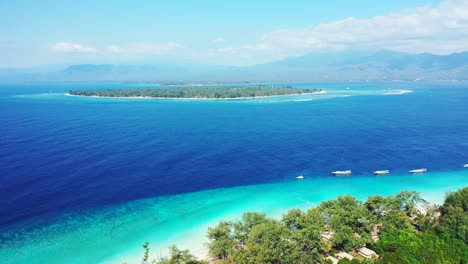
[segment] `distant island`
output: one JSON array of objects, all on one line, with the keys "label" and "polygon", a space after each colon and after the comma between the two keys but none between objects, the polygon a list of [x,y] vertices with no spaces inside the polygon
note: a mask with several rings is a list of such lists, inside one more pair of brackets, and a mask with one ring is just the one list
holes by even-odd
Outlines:
[{"label": "distant island", "polygon": [[280,87],[275,88],[262,85],[257,86],[235,87],[218,87],[210,88],[186,87],[164,88],[146,88],[124,89],[91,90],[70,90],[68,94],[78,96],[89,96],[122,98],[170,98],[201,99],[229,99],[252,98],[271,96],[292,95],[309,94],[321,92],[321,89],[297,89],[290,86]]}]

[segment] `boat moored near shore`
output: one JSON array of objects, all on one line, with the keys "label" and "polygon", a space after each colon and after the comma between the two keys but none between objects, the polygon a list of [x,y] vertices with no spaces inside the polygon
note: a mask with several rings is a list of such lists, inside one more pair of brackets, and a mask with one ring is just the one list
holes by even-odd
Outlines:
[{"label": "boat moored near shore", "polygon": [[390,171],[388,170],[379,170],[372,172],[376,175],[385,175],[390,173]]},{"label": "boat moored near shore", "polygon": [[297,179],[304,179],[304,176],[302,175],[300,175],[295,178]]},{"label": "boat moored near shore", "polygon": [[410,170],[409,172],[414,174],[418,174],[427,172],[427,169],[425,168],[420,168],[422,169],[418,169]]},{"label": "boat moored near shore", "polygon": [[464,168],[468,168],[468,164],[464,164]]},{"label": "boat moored near shore", "polygon": [[343,171],[338,171],[330,172],[334,175],[349,175],[353,172],[350,170],[345,170]]}]

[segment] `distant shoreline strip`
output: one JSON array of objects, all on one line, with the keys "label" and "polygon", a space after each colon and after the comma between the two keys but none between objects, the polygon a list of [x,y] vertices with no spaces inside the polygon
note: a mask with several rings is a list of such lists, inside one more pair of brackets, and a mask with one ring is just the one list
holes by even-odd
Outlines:
[{"label": "distant shoreline strip", "polygon": [[63,94],[69,96],[83,97],[96,98],[122,99],[142,99],[175,100],[213,100],[217,101],[232,100],[242,100],[257,99],[277,97],[291,96],[310,95],[320,94],[324,94],[327,92],[322,90],[322,91],[310,93],[290,94],[280,95],[262,96],[248,97],[226,98],[187,98],[179,97],[181,98],[175,97],[160,97],[140,96],[116,97],[108,96],[86,95],[76,95],[68,93]]}]

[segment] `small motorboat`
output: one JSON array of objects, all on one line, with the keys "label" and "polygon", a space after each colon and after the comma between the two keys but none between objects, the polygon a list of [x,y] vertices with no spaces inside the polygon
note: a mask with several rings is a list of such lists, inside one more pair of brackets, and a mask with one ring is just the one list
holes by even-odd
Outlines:
[{"label": "small motorboat", "polygon": [[388,170],[379,170],[372,172],[376,175],[383,175],[388,174],[391,172]]},{"label": "small motorboat", "polygon": [[300,175],[295,178],[297,179],[304,179],[304,176],[302,175]]},{"label": "small motorboat", "polygon": [[427,169],[425,168],[420,168],[422,169],[418,169],[410,170],[409,172],[414,174],[418,174],[427,172]]},{"label": "small motorboat", "polygon": [[468,164],[466,164],[465,163],[464,168],[468,168]]},{"label": "small motorboat", "polygon": [[349,175],[353,172],[350,170],[347,170],[343,171],[337,171],[331,172],[332,174],[337,175]]}]

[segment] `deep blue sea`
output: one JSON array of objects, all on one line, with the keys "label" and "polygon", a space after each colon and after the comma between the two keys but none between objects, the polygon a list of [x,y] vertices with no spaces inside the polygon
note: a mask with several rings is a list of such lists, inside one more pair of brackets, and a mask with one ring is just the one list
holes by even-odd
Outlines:
[{"label": "deep blue sea", "polygon": [[[70,89],[99,89],[149,86],[145,84],[39,84],[0,85],[0,241],[12,247],[24,244],[20,235],[59,223],[64,216],[86,214],[140,200],[223,188],[287,183],[297,175],[305,175],[307,179],[335,179],[329,173],[334,170],[349,169],[353,171],[353,179],[372,179],[374,170],[389,169],[396,175],[405,175],[409,169],[426,167],[433,173],[463,171],[463,164],[468,163],[468,83],[451,82],[443,83],[404,82],[382,83],[351,83],[301,83],[292,86],[324,89],[327,93],[318,95],[227,101],[84,98],[63,95]],[[10,254],[7,263],[21,263]],[[460,183],[468,183],[465,173]],[[102,260],[104,256],[99,256],[94,260]]]}]

